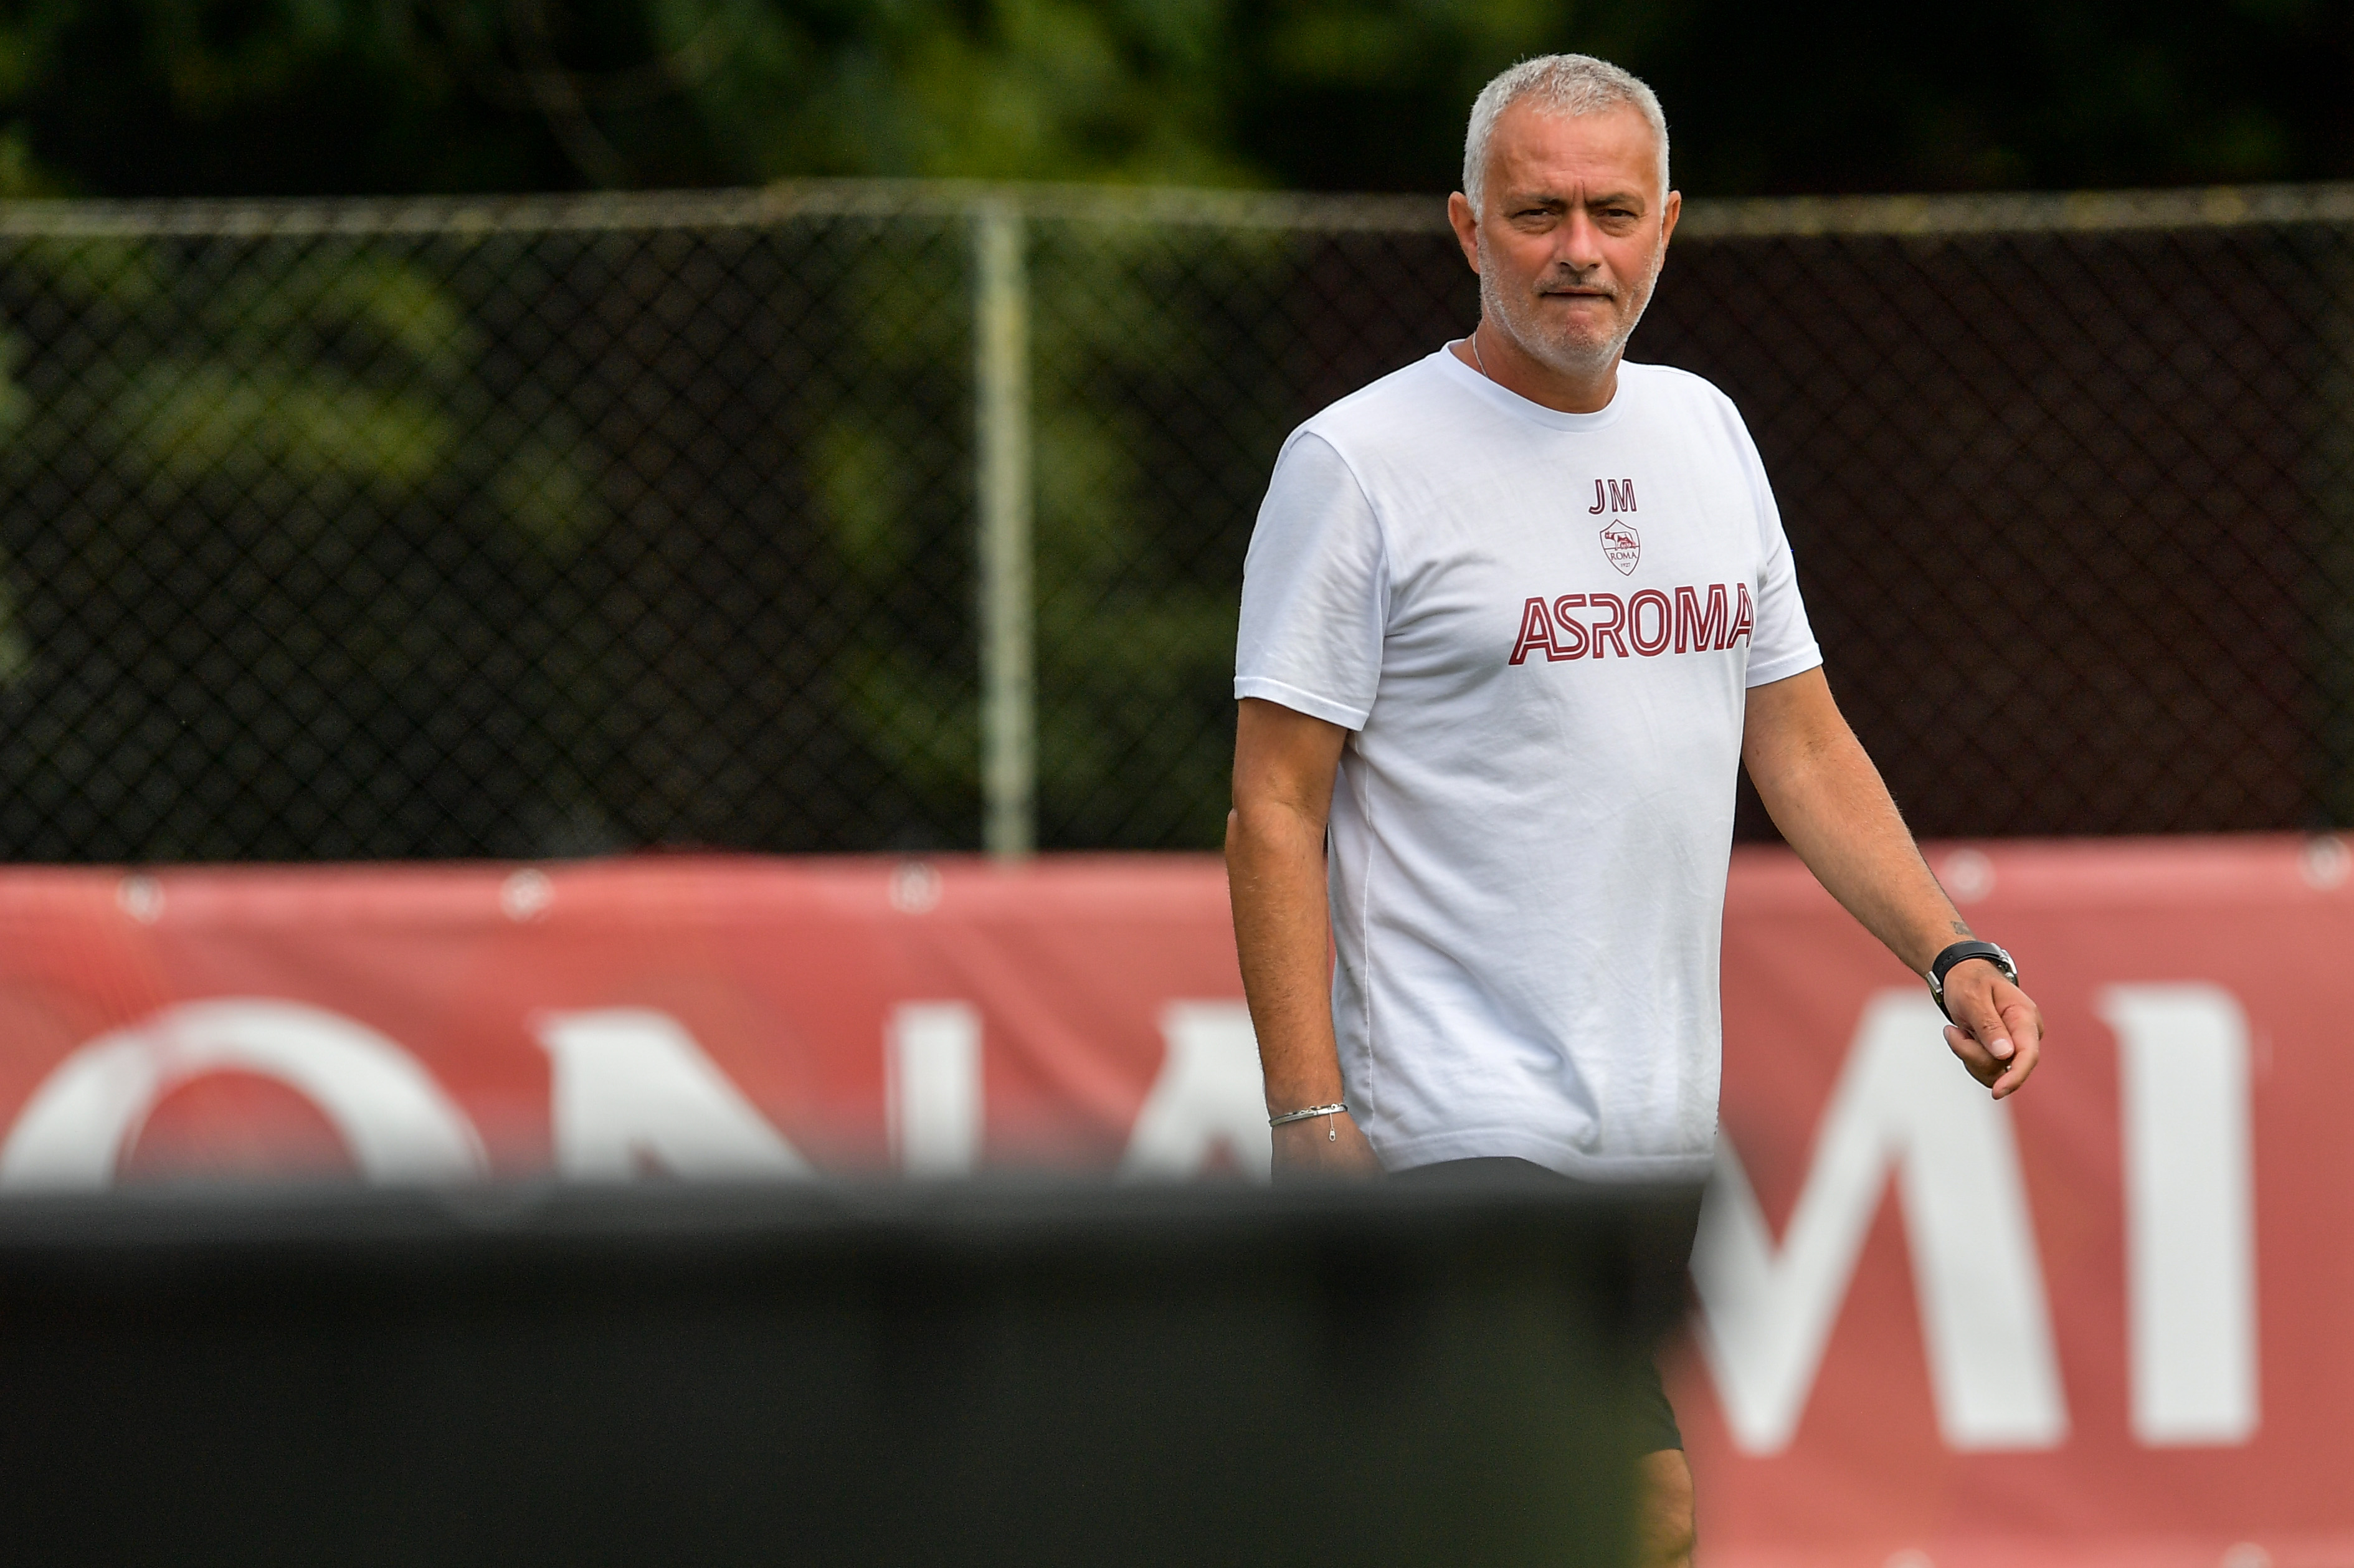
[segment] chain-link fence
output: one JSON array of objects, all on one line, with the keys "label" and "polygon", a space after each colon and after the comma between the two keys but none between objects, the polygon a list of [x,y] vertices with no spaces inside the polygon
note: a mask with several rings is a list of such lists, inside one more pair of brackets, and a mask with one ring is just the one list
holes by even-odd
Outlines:
[{"label": "chain-link fence", "polygon": [[[1469,328],[1477,295],[1435,201],[822,185],[744,194],[516,202],[1,207],[0,856],[27,860],[553,855],[670,844],[761,850],[1211,846],[1225,812],[1233,625],[1241,557],[1270,461],[1288,429],[1323,404]],[[2264,829],[2354,818],[2354,195],[2333,189],[2139,197],[1693,205],[1634,354],[1706,374],[1744,408],[1773,471],[1836,688],[1918,829],[1937,835]]]}]

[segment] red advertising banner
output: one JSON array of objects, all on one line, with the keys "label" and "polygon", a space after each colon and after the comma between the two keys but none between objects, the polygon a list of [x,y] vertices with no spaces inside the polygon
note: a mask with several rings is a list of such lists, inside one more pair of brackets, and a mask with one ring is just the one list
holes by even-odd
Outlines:
[{"label": "red advertising banner", "polygon": [[[1946,1055],[1927,995],[1778,851],[1736,853],[1725,930],[1725,1139],[1693,1266],[1698,1307],[1672,1380],[1702,1489],[1703,1561],[1724,1568],[2354,1565],[2354,1061],[2340,1042],[2354,1008],[2354,859],[2335,838],[1939,847],[1932,855],[1978,929],[2012,948],[2052,1030],[2044,1066],[2028,1091],[1998,1107]],[[654,859],[550,866],[6,872],[0,884],[0,1192],[87,1188],[179,1176],[335,1174],[376,1181],[969,1172],[1034,1165],[1151,1178],[1264,1174],[1267,1139],[1218,865],[1206,858],[1096,857],[1003,869],[975,861]]]},{"label": "red advertising banner", "polygon": [[2354,1060],[2346,1048],[2354,1000],[2354,896],[2347,846],[2329,838],[1938,848],[1931,857],[1976,928],[2011,948],[2051,1032],[2043,1065],[2028,1089],[1999,1108],[1935,1057],[1935,1016],[1912,982],[1786,855],[1739,854],[1726,921],[1723,1153],[1694,1271],[1704,1301],[1679,1386],[1713,1561],[1724,1563],[2232,1568],[2354,1563]]}]

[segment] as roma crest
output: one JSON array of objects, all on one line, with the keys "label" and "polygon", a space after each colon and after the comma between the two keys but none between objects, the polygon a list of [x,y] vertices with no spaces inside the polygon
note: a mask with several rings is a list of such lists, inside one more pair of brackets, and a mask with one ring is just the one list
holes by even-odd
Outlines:
[{"label": "as roma crest", "polygon": [[1638,533],[1632,525],[1614,521],[1600,530],[1599,536],[1606,559],[1623,575],[1631,575],[1639,561],[1641,546]]}]

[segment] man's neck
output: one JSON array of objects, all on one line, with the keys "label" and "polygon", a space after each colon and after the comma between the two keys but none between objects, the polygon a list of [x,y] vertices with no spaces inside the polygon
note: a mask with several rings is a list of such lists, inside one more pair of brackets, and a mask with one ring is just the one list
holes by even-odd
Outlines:
[{"label": "man's neck", "polygon": [[1569,376],[1526,354],[1508,335],[1487,323],[1483,318],[1473,335],[1452,345],[1452,351],[1459,360],[1516,395],[1558,412],[1592,415],[1606,408],[1615,396],[1619,355],[1614,355],[1606,366],[1592,379]]}]

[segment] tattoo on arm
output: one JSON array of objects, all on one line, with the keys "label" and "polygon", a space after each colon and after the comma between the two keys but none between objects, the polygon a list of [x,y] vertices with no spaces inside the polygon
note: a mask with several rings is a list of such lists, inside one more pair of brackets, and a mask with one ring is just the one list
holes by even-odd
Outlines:
[{"label": "tattoo on arm", "polygon": [[1966,938],[1971,938],[1973,934],[1966,922],[1957,919],[1950,923],[1950,929],[1958,937]]}]

